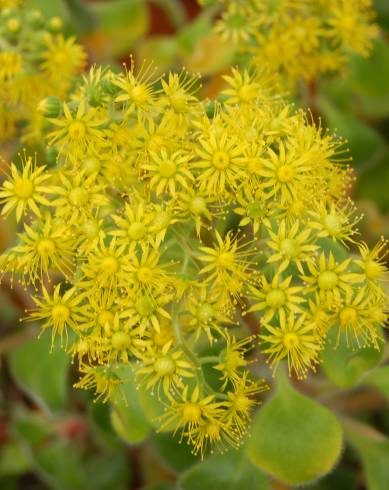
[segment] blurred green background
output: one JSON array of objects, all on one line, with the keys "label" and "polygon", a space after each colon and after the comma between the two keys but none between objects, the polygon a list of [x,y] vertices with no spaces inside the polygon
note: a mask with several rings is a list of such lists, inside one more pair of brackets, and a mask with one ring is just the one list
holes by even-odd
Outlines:
[{"label": "blurred green background", "polygon": [[[54,350],[50,355],[49,336],[37,340],[38,329],[18,323],[24,309],[31,306],[24,290],[10,288],[2,281],[0,292],[0,354],[1,358],[0,441],[0,489],[117,490],[133,489],[168,490],[179,486],[185,490],[283,489],[288,487],[269,481],[239,453],[234,451],[222,456],[212,456],[202,463],[168,434],[155,434],[146,415],[148,404],[139,404],[135,389],[128,388],[129,407],[119,403],[115,408],[93,401],[93,394],[73,389],[75,367],[65,352]],[[76,35],[87,48],[89,63],[120,64],[132,53],[138,58],[153,58],[161,71],[184,66],[190,71],[199,71],[204,78],[203,96],[211,96],[219,92],[222,82],[221,76],[235,60],[235,48],[220,42],[212,31],[212,19],[218,12],[213,8],[202,10],[195,0],[119,0],[88,2],[72,0],[28,0],[24,8],[40,8],[46,17],[59,16],[65,21],[65,32]],[[324,125],[347,139],[357,177],[353,190],[353,196],[365,217],[360,227],[364,239],[371,244],[389,231],[389,47],[389,0],[375,0],[381,30],[370,59],[353,58],[348,73],[342,78],[327,78],[319,81],[315,104]],[[332,352],[326,358],[326,376],[334,385],[322,402],[360,421],[346,427],[349,444],[344,450],[341,462],[330,476],[305,488],[312,490],[370,489],[385,490],[389,489],[389,411],[387,403],[389,396],[389,366],[365,379],[364,387],[359,385],[359,365],[365,369],[379,362],[371,352],[357,358],[352,352],[347,359]],[[6,247],[14,231],[0,219],[0,239],[2,250]],[[307,107],[304,86],[295,98],[296,105]],[[301,383],[300,390],[315,395],[315,384]],[[389,356],[385,351],[381,363]]]}]

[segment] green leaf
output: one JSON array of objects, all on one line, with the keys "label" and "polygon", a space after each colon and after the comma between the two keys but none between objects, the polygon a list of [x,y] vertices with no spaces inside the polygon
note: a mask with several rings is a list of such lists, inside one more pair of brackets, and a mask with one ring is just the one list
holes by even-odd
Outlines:
[{"label": "green leaf", "polygon": [[244,447],[238,451],[232,449],[222,455],[213,455],[189,469],[179,478],[179,485],[182,490],[202,490],[206,489],[219,490],[270,490],[270,485],[267,479],[260,470],[253,465],[247,458]]},{"label": "green leaf", "polygon": [[28,396],[43,409],[47,411],[57,412],[62,410],[66,407],[68,399],[68,390],[67,386],[69,363],[69,355],[59,348],[55,346],[50,353],[51,345],[51,336],[42,334],[41,338],[29,341],[12,351],[8,357],[11,373],[15,381]]},{"label": "green leaf", "polygon": [[384,96],[388,94],[389,78],[389,44],[382,38],[377,38],[374,42],[374,47],[369,57],[364,58],[359,56],[353,56],[350,63],[350,83],[360,94],[371,96]]},{"label": "green leaf", "polygon": [[251,438],[248,443],[248,453],[252,462],[262,470],[284,483],[291,485],[305,484],[330,472],[338,460],[342,447],[342,429],[333,413],[318,403],[297,392],[289,383],[285,374],[280,372],[278,388],[275,394],[258,412],[252,424]]},{"label": "green leaf", "polygon": [[368,384],[374,386],[382,392],[385,397],[389,399],[389,366],[382,366],[384,367],[379,367],[366,374],[366,375],[363,379],[363,384]]},{"label": "green leaf", "polygon": [[368,490],[387,490],[389,479],[389,439],[374,429],[354,421],[344,423],[347,437],[352,446],[357,450],[361,458],[367,483]]},{"label": "green leaf", "polygon": [[323,363],[322,368],[327,377],[335,384],[340,387],[345,388],[355,386],[360,380],[367,370],[374,368],[380,361],[382,357],[382,352],[372,347],[353,349],[347,346],[346,339],[341,337],[337,346],[337,328],[332,328],[328,334],[326,344],[322,354]]},{"label": "green leaf", "polygon": [[339,110],[330,100],[323,97],[319,101],[319,106],[322,113],[329,128],[336,131],[339,135],[347,140],[347,146],[350,150],[350,154],[355,164],[357,165],[372,159],[384,148],[385,144],[383,137],[372,127],[360,121],[352,114]]},{"label": "green leaf", "polygon": [[389,159],[389,153],[387,150],[378,163],[373,167],[364,172],[363,177],[358,180],[356,186],[355,194],[358,199],[363,199],[370,200],[379,205],[382,210],[386,212],[389,211],[389,195],[387,182],[389,182],[389,167],[388,163]]},{"label": "green leaf", "polygon": [[130,365],[122,365],[117,371],[118,376],[124,381],[124,385],[119,385],[114,394],[113,401],[111,408],[111,420],[113,427],[119,436],[128,444],[138,444],[144,441],[150,433],[151,426],[145,414],[139,401],[138,392],[134,380],[134,373]]}]

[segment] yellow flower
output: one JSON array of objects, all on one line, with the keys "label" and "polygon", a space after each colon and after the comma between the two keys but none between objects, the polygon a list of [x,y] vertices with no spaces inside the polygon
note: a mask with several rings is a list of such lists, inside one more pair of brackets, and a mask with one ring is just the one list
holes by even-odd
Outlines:
[{"label": "yellow flower", "polygon": [[52,186],[52,193],[57,196],[51,201],[51,205],[57,208],[56,212],[57,216],[63,219],[70,224],[85,222],[87,219],[91,219],[96,210],[105,205],[109,202],[104,192],[105,186],[94,183],[94,175],[85,178],[81,171],[74,176],[66,175],[63,171],[58,174],[61,185]]},{"label": "yellow flower", "polygon": [[168,341],[160,351],[151,350],[142,357],[142,365],[136,369],[136,373],[141,379],[141,384],[144,383],[147,389],[153,389],[157,386],[157,392],[159,393],[161,385],[166,397],[176,392],[179,387],[184,387],[183,378],[193,377],[193,367],[191,363],[184,359],[184,353],[180,350],[172,350],[172,341]]},{"label": "yellow flower", "polygon": [[49,276],[49,272],[60,272],[66,278],[70,278],[73,272],[74,264],[73,258],[74,254],[74,238],[68,226],[58,221],[54,220],[50,214],[46,214],[38,224],[38,226],[31,227],[30,225],[24,223],[24,233],[18,234],[21,244],[14,247],[13,250],[18,256],[18,272],[24,275],[30,283],[43,283],[43,275]]},{"label": "yellow flower", "polygon": [[265,242],[267,246],[274,251],[267,260],[268,263],[281,262],[278,269],[279,272],[284,271],[291,263],[295,263],[300,273],[304,275],[303,263],[313,260],[313,257],[319,246],[313,243],[312,230],[308,227],[303,228],[297,219],[291,227],[287,227],[286,222],[282,220],[275,233],[272,229],[267,229],[271,239]]},{"label": "yellow flower", "polygon": [[252,273],[251,268],[249,270],[249,257],[255,253],[255,249],[250,251],[246,249],[248,244],[238,245],[238,239],[231,234],[233,233],[228,233],[223,240],[218,231],[215,231],[215,236],[217,241],[213,248],[209,247],[200,247],[200,251],[204,254],[198,257],[200,261],[207,264],[200,270],[200,274],[204,274],[206,282],[214,281],[225,286],[232,275],[238,278],[243,282],[248,281],[249,277]]},{"label": "yellow flower", "polygon": [[86,60],[86,54],[81,45],[75,43],[75,39],[72,37],[66,39],[61,35],[54,36],[50,35],[46,37],[46,45],[41,57],[41,67],[45,74],[49,79],[61,84],[64,90],[66,90],[71,79],[85,66]]},{"label": "yellow flower", "polygon": [[268,386],[263,382],[257,381],[256,383],[249,380],[247,371],[245,371],[238,382],[234,385],[234,391],[227,392],[228,400],[226,404],[229,411],[229,418],[240,438],[241,438],[246,434],[252,409],[260,403],[253,397],[268,389]]},{"label": "yellow flower", "polygon": [[148,294],[152,299],[161,286],[170,286],[174,283],[174,279],[168,274],[165,267],[159,264],[160,260],[160,255],[158,251],[151,249],[146,249],[140,253],[140,258],[134,256],[132,260],[126,267],[128,287],[133,289],[137,294]]},{"label": "yellow flower", "polygon": [[103,139],[103,132],[99,127],[103,124],[103,120],[99,115],[97,109],[87,109],[83,100],[78,106],[76,114],[72,113],[67,103],[63,104],[64,117],[58,118],[50,119],[51,123],[59,127],[49,133],[49,145],[51,146],[55,144],[59,146],[59,151],[65,154],[74,161],[86,155],[88,148],[101,144]]},{"label": "yellow flower", "polygon": [[78,287],[89,288],[111,288],[121,284],[126,284],[126,271],[129,263],[129,259],[126,253],[126,248],[124,245],[118,246],[114,237],[107,246],[104,242],[100,242],[93,252],[88,255],[86,263],[81,266],[82,274],[78,283]]},{"label": "yellow flower", "polygon": [[22,61],[21,56],[17,53],[10,51],[6,51],[1,53],[0,54],[0,81],[3,82],[6,80],[11,79],[17,75],[21,71],[22,67]]},{"label": "yellow flower", "polygon": [[103,404],[112,399],[115,392],[118,388],[123,383],[114,371],[105,367],[81,364],[79,368],[81,378],[78,382],[74,384],[74,387],[87,390],[94,389],[96,397],[96,401],[101,400]]},{"label": "yellow flower", "polygon": [[142,358],[148,342],[140,338],[139,333],[139,329],[131,327],[127,322],[121,321],[118,313],[116,312],[112,320],[106,321],[103,330],[105,335],[96,335],[96,332],[92,332],[91,337],[92,342],[96,342],[97,348],[97,356],[100,363],[110,365],[111,363],[115,364],[119,362],[128,363],[131,355],[137,358]]},{"label": "yellow flower", "polygon": [[205,191],[209,194],[215,194],[219,196],[224,196],[228,191],[232,191],[237,185],[238,180],[244,178],[243,157],[243,151],[244,145],[226,131],[211,131],[209,135],[199,138],[200,145],[196,151],[198,159],[191,163],[193,169],[200,169],[200,174],[198,177],[199,187],[200,191]]},{"label": "yellow flower", "polygon": [[351,261],[351,257],[339,263],[337,263],[331,251],[327,257],[323,251],[317,261],[307,263],[309,273],[300,277],[309,285],[311,290],[316,290],[328,306],[336,305],[341,299],[341,294],[352,290],[352,285],[357,284],[361,282],[360,277],[354,273],[348,272]]},{"label": "yellow flower", "polygon": [[115,102],[122,103],[124,102],[127,110],[126,114],[130,115],[133,111],[142,112],[147,110],[155,100],[156,93],[153,87],[156,81],[155,78],[155,73],[156,69],[151,64],[147,66],[144,62],[136,76],[135,73],[135,64],[133,59],[131,56],[130,65],[130,69],[126,71],[126,76],[120,75],[114,78],[113,83],[121,89],[120,93],[115,98]]},{"label": "yellow flower", "polygon": [[223,381],[222,390],[224,390],[231,382],[233,386],[238,386],[241,384],[242,376],[242,369],[248,365],[249,361],[245,357],[249,351],[253,349],[254,347],[252,342],[253,338],[249,337],[238,340],[233,337],[227,336],[227,341],[226,348],[220,353],[220,362],[212,367],[222,373],[221,380]]},{"label": "yellow flower", "polygon": [[217,419],[223,410],[223,403],[215,401],[215,396],[209,395],[204,397],[200,396],[199,385],[194,388],[190,396],[188,392],[187,384],[179,395],[178,399],[173,399],[171,405],[168,406],[166,412],[160,418],[162,423],[161,430],[166,426],[176,426],[175,432],[180,429],[189,439],[199,426],[210,420]]},{"label": "yellow flower", "polygon": [[387,320],[387,307],[386,302],[383,298],[377,299],[369,294],[367,287],[364,287],[354,292],[346,292],[344,300],[335,314],[334,322],[338,325],[338,332],[337,343],[339,343],[340,337],[345,337],[346,345],[353,347],[357,345],[358,348],[369,346],[371,345],[379,350],[379,342],[384,342],[378,328],[379,325],[383,326]]},{"label": "yellow flower", "polygon": [[13,162],[10,166],[10,173],[2,184],[0,192],[0,203],[4,205],[1,211],[1,215],[8,216],[15,208],[16,212],[16,220],[19,221],[29,208],[36,216],[41,217],[41,212],[38,205],[49,207],[50,203],[44,195],[52,193],[52,188],[46,184],[51,177],[49,173],[45,173],[45,166],[36,167],[36,158],[28,157],[24,153],[19,155],[22,165],[22,169],[20,172]]},{"label": "yellow flower", "polygon": [[328,206],[310,212],[311,219],[309,223],[309,227],[318,232],[317,237],[331,237],[334,241],[338,240],[344,244],[347,242],[355,242],[353,236],[358,233],[355,228],[356,224],[361,220],[361,216],[352,217],[355,210],[353,205],[350,201],[346,201],[346,203],[342,205],[336,205],[332,203]]},{"label": "yellow flower", "polygon": [[269,360],[271,368],[276,368],[281,360],[286,358],[288,362],[289,374],[294,372],[299,379],[306,377],[308,369],[315,370],[315,367],[319,361],[319,354],[323,346],[323,339],[319,337],[314,323],[307,322],[305,315],[296,316],[292,311],[288,316],[281,318],[279,326],[273,326],[269,324],[264,324],[267,333],[260,335],[260,339],[265,343],[264,353],[269,355]]},{"label": "yellow flower", "polygon": [[42,327],[43,330],[52,329],[52,344],[57,334],[61,337],[61,347],[63,344],[63,335],[66,339],[65,344],[67,347],[68,339],[67,326],[76,331],[78,328],[79,324],[85,322],[86,306],[81,304],[84,299],[84,295],[75,289],[77,288],[70,288],[61,295],[61,283],[55,286],[52,296],[50,295],[46,288],[42,287],[43,298],[32,297],[38,309],[29,312],[28,321],[44,320]]},{"label": "yellow flower", "polygon": [[250,285],[250,290],[252,297],[255,301],[254,305],[249,308],[249,312],[261,311],[264,310],[263,322],[269,322],[277,314],[281,321],[285,321],[286,315],[290,312],[301,312],[302,310],[299,305],[305,302],[304,289],[302,286],[291,286],[292,275],[282,279],[281,274],[276,273],[270,282],[267,280],[266,276],[262,276],[260,284],[260,290]]},{"label": "yellow flower", "polygon": [[146,171],[145,178],[150,189],[154,190],[157,196],[167,191],[172,197],[176,197],[176,187],[179,186],[184,189],[188,189],[190,184],[195,179],[189,169],[189,165],[190,155],[181,151],[176,151],[170,154],[163,147],[159,153],[150,152],[152,161],[141,166],[142,170]]},{"label": "yellow flower", "polygon": [[210,344],[212,344],[216,333],[223,337],[225,334],[222,324],[233,324],[231,318],[227,315],[232,314],[226,308],[220,296],[208,288],[203,287],[193,293],[189,299],[187,309],[188,309],[189,319],[188,326],[194,329],[195,333],[194,339],[197,341],[202,333],[205,333]]},{"label": "yellow flower", "polygon": [[270,148],[268,150],[268,158],[264,158],[262,167],[258,173],[264,178],[263,183],[263,188],[270,195],[280,199],[282,204],[297,200],[301,195],[305,195],[308,187],[312,179],[312,165],[305,155],[298,155],[292,146],[287,146],[281,141],[277,152]]},{"label": "yellow flower", "polygon": [[355,263],[361,271],[362,269],[363,281],[367,281],[368,287],[379,296],[383,296],[385,295],[380,284],[389,280],[389,272],[385,263],[385,258],[388,253],[388,241],[382,238],[381,238],[374,247],[370,250],[367,244],[362,242],[358,245],[360,257],[355,262]]},{"label": "yellow flower", "polygon": [[174,295],[163,289],[153,288],[152,294],[145,292],[138,293],[138,291],[134,294],[130,293],[123,298],[120,302],[122,306],[121,318],[128,318],[129,325],[139,325],[139,336],[143,337],[147,331],[148,335],[152,329],[160,334],[161,328],[161,320],[164,318],[171,321],[171,315],[166,311],[165,306],[172,301]]}]

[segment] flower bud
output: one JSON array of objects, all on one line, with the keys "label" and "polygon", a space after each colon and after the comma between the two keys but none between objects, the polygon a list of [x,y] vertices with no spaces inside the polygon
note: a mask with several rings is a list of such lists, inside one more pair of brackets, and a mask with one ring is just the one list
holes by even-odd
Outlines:
[{"label": "flower bud", "polygon": [[61,18],[57,16],[50,18],[48,25],[48,29],[53,33],[57,33],[62,30],[63,26],[63,22]]},{"label": "flower bud", "polygon": [[58,117],[61,111],[61,103],[60,99],[56,96],[50,96],[40,101],[38,105],[38,111],[44,115],[44,117],[49,118],[53,118]]},{"label": "flower bud", "polygon": [[33,28],[38,29],[42,28],[44,24],[44,19],[41,11],[37,9],[38,10],[33,10],[27,13],[26,19],[27,21]]},{"label": "flower bud", "polygon": [[19,19],[15,18],[12,18],[8,20],[7,25],[7,29],[9,33],[14,34],[18,33],[20,31],[21,27],[21,23]]}]

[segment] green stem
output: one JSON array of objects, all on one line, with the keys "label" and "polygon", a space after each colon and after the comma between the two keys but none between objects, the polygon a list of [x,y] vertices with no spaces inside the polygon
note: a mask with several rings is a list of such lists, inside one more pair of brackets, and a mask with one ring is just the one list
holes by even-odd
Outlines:
[{"label": "green stem", "polygon": [[173,327],[177,342],[177,346],[185,353],[187,357],[193,364],[196,370],[196,376],[198,380],[199,384],[201,384],[208,393],[213,395],[218,398],[227,399],[226,395],[216,392],[207,382],[204,376],[200,361],[197,356],[190,348],[183,337],[180,326],[179,317],[173,305],[172,312],[172,321]]},{"label": "green stem", "polygon": [[206,356],[198,359],[198,360],[201,365],[211,363],[217,364],[220,363],[220,358],[217,356]]}]

